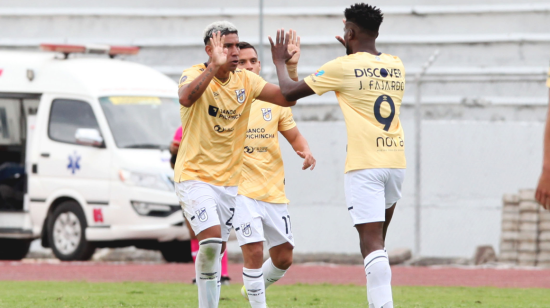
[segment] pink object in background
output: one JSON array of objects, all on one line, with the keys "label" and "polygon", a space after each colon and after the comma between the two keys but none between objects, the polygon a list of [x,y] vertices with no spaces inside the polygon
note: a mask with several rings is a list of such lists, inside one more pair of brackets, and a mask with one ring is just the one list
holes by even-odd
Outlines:
[{"label": "pink object in background", "polygon": [[175,135],[174,136],[173,141],[177,142],[179,144],[181,140],[182,136],[182,126],[180,126],[176,131]]},{"label": "pink object in background", "polygon": [[222,258],[221,265],[221,276],[223,277],[227,277],[229,276],[228,271],[228,255],[226,250]]},{"label": "pink object in background", "polygon": [[191,252],[194,263],[196,260],[197,254],[199,250],[200,244],[199,246],[199,241],[196,239],[192,239],[190,240],[191,244]]}]

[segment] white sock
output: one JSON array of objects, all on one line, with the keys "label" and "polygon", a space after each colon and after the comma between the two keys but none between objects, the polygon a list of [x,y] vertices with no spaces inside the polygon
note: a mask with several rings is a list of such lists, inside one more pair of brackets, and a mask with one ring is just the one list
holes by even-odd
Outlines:
[{"label": "white sock", "polygon": [[262,267],[263,277],[265,285],[265,288],[269,287],[272,284],[276,282],[284,276],[287,270],[282,270],[274,266],[272,262],[271,257],[264,262],[264,263]]},{"label": "white sock", "polygon": [[391,285],[391,270],[387,253],[383,250],[378,250],[369,254],[364,260],[365,270],[367,278],[367,289],[369,304],[372,303],[375,308],[393,308],[393,303]]},{"label": "white sock", "polygon": [[200,247],[197,256],[195,264],[196,272],[196,280],[198,288],[199,304],[199,308],[217,308],[219,301],[217,281],[218,272],[220,272],[219,263],[222,241],[220,238],[208,238],[199,242]]},{"label": "white sock", "polygon": [[[369,305],[369,308],[375,308],[374,304],[373,304],[369,294],[367,291],[367,297]],[[368,290],[368,287],[367,288]]]},{"label": "white sock", "polygon": [[251,269],[243,268],[243,280],[247,293],[249,302],[252,308],[266,308],[265,286],[263,276],[262,269]]},{"label": "white sock", "polygon": [[218,268],[216,277],[217,285],[217,301],[219,304],[219,301],[221,293],[221,274],[222,270],[221,269],[221,265],[223,254],[222,252],[219,256]]}]

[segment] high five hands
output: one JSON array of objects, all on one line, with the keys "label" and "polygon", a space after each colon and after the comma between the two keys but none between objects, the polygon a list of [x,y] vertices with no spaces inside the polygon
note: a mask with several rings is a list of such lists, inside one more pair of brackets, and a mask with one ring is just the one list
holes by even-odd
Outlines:
[{"label": "high five hands", "polygon": [[290,29],[288,35],[289,33],[289,40],[288,46],[287,48],[289,53],[293,53],[294,51],[294,55],[286,62],[289,66],[293,65],[296,66],[300,57],[300,38],[297,34],[295,30]]},{"label": "high five hands", "polygon": [[285,34],[284,29],[281,29],[277,31],[276,39],[274,43],[271,37],[272,36],[268,36],[271,46],[272,57],[274,64],[284,64],[292,61],[290,64],[294,62],[297,63],[299,56],[299,37],[296,36],[296,31],[290,30]]}]

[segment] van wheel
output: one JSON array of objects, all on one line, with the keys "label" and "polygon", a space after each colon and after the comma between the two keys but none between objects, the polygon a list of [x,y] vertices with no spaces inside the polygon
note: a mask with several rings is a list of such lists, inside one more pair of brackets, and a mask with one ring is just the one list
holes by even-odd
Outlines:
[{"label": "van wheel", "polygon": [[85,235],[87,224],[85,216],[79,204],[74,201],[65,201],[58,206],[54,211],[52,216],[48,221],[48,226],[47,230],[50,245],[54,253],[57,258],[64,261],[83,260],[89,260],[95,251],[95,246],[86,240]]},{"label": "van wheel", "polygon": [[192,262],[193,260],[191,253],[190,241],[180,241],[174,240],[176,241],[166,242],[160,243],[160,250],[165,260],[168,262],[185,263]]},{"label": "van wheel", "polygon": [[0,260],[20,260],[24,258],[27,254],[29,250],[31,242],[30,240],[10,239],[0,239],[0,247],[2,247],[0,250]]}]

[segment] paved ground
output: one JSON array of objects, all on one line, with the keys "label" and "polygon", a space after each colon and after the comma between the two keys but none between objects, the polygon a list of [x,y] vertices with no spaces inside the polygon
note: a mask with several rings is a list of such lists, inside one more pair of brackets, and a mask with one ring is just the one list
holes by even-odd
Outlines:
[{"label": "paved ground", "polygon": [[[175,282],[190,283],[194,275],[194,265],[190,264],[105,263],[89,262],[46,262],[32,263],[24,262],[0,262],[0,280],[37,281],[79,281],[102,282],[137,281],[156,282]],[[499,269],[436,267],[407,267],[397,266],[393,268],[393,285],[417,286],[485,286],[530,288],[534,287],[545,288],[550,288],[550,269],[543,270],[535,269]],[[320,265],[311,265],[303,264],[294,266],[279,283],[285,284],[302,283],[312,283],[353,284],[362,285],[366,283],[362,266]],[[236,264],[229,264],[229,270],[230,276],[235,283],[242,283],[242,265]]]}]

